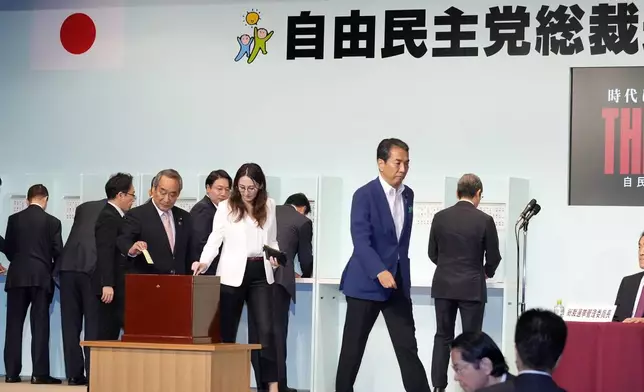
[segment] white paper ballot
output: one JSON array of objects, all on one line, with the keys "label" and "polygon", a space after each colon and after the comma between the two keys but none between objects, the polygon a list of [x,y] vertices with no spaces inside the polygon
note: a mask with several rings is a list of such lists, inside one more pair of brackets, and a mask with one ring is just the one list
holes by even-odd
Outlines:
[{"label": "white paper ballot", "polygon": [[145,258],[147,263],[149,264],[153,264],[153,261],[147,249],[145,250],[142,251],[142,252]]}]

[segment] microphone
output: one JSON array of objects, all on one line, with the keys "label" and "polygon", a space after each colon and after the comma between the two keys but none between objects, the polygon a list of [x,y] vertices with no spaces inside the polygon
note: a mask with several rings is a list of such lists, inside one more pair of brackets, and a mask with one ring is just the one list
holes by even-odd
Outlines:
[{"label": "microphone", "polygon": [[534,207],[537,202],[536,199],[532,199],[526,206],[523,211],[520,215],[518,220],[524,219],[526,218],[526,214],[530,212]]},{"label": "microphone", "polygon": [[540,204],[535,204],[534,208],[526,214],[525,218],[521,225],[519,229],[526,228],[531,218],[538,214],[540,212],[541,208]]}]

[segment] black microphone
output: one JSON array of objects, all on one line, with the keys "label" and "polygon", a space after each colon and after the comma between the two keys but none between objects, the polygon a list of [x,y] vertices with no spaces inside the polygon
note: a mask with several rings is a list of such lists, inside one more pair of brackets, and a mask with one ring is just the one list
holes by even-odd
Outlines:
[{"label": "black microphone", "polygon": [[526,206],[521,214],[520,213],[519,220],[523,218],[524,219],[526,218],[526,214],[530,212],[534,207],[537,202],[536,199],[532,199]]},{"label": "black microphone", "polygon": [[541,206],[538,204],[536,204],[533,209],[526,214],[525,218],[520,227],[520,229],[525,228],[526,228],[531,218],[538,214],[541,210]]}]

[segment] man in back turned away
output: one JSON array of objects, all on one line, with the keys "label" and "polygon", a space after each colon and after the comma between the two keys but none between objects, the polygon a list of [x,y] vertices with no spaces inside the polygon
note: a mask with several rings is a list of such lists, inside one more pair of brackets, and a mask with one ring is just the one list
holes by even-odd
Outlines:
[{"label": "man in back turned away", "polygon": [[[275,343],[277,350],[278,382],[280,392],[294,392],[295,390],[287,386],[287,371],[286,366],[289,314],[291,299],[295,305],[296,299],[296,276],[294,265],[296,255],[299,260],[302,276],[307,278],[312,276],[313,268],[313,257],[312,248],[313,226],[312,222],[307,216],[311,210],[310,202],[305,194],[301,193],[290,195],[284,205],[276,206],[277,239],[280,249],[287,254],[287,265],[278,267],[274,272],[275,282],[272,286],[274,299],[274,329]],[[261,385],[261,370],[259,366],[259,351],[255,350],[251,355],[252,363],[255,370],[257,385]],[[254,322],[249,314],[249,343],[259,342]]]},{"label": "man in back turned away", "polygon": [[29,205],[26,209],[10,216],[7,225],[5,244],[5,255],[10,262],[5,287],[7,294],[6,332],[4,354],[6,371],[5,382],[16,383],[21,381],[20,376],[22,368],[22,347],[23,325],[30,305],[31,338],[31,349],[33,366],[31,384],[61,384],[61,381],[50,376],[49,344],[50,332],[50,317],[49,308],[53,298],[54,290],[53,274],[54,266],[58,263],[63,247],[60,220],[45,212],[49,196],[47,188],[40,183],[29,188],[27,198]]}]

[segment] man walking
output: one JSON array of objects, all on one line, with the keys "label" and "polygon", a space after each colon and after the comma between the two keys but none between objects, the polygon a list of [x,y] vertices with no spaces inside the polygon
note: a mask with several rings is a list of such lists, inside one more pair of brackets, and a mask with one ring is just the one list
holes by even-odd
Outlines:
[{"label": "man walking", "polygon": [[340,355],[336,379],[336,392],[352,392],[370,332],[381,311],[386,322],[402,375],[405,390],[409,392],[430,392],[425,370],[419,358],[410,295],[410,262],[408,254],[413,217],[414,191],[402,184],[409,166],[409,149],[406,143],[398,139],[386,139],[381,141],[377,149],[377,160],[380,176],[358,189],[354,194],[351,209],[351,232],[354,250],[342,274],[340,288],[346,296],[347,308]]}]

